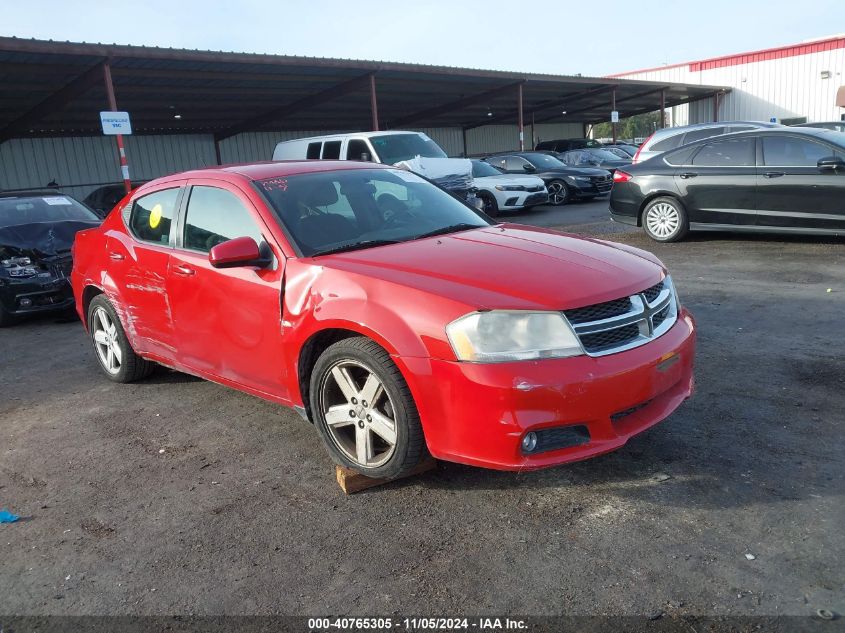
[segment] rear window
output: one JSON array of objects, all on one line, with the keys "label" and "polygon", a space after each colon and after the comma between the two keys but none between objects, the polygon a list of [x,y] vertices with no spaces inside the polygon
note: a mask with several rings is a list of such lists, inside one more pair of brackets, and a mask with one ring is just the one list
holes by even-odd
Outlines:
[{"label": "rear window", "polygon": [[684,144],[692,143],[692,142],[703,139],[721,135],[725,133],[725,128],[720,126],[721,127],[714,127],[695,130],[688,132],[684,135]]},{"label": "rear window", "polygon": [[100,221],[99,217],[86,207],[72,198],[62,195],[37,196],[0,198],[0,228],[27,224],[72,221]]},{"label": "rear window", "polygon": [[648,149],[648,151],[653,151],[664,152],[678,147],[683,137],[683,134],[676,134],[652,144]]},{"label": "rear window", "polygon": [[169,243],[170,230],[175,211],[180,189],[176,187],[155,192],[139,198],[133,204],[128,223],[131,233],[140,240],[165,245]]},{"label": "rear window", "polygon": [[699,147],[697,146],[693,146],[691,147],[685,147],[668,153],[664,156],[664,160],[667,164],[675,166],[691,164],[691,157]]}]

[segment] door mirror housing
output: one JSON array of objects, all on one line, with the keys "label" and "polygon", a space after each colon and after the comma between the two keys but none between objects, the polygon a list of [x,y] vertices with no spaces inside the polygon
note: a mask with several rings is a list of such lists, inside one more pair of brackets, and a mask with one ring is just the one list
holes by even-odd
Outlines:
[{"label": "door mirror housing", "polygon": [[527,163],[523,165],[523,169],[528,172],[532,172],[536,171],[536,170],[535,166],[529,163]]},{"label": "door mirror housing", "polygon": [[845,169],[845,159],[835,156],[831,156],[829,157],[824,157],[818,160],[817,164],[818,170],[836,170]]},{"label": "door mirror housing", "polygon": [[227,268],[245,266],[264,266],[267,262],[262,256],[258,245],[253,238],[244,236],[232,239],[216,245],[211,248],[208,255],[210,264],[216,268]]}]

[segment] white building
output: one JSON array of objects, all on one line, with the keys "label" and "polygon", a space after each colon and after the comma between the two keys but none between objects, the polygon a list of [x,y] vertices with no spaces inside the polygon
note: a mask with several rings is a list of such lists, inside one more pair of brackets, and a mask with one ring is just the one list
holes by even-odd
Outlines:
[{"label": "white building", "polygon": [[615,78],[726,86],[731,88],[731,92],[712,98],[669,109],[667,118],[670,125],[681,125],[719,120],[774,120],[787,124],[845,120],[845,108],[835,105],[838,88],[845,86],[845,34],[786,46],[616,74]]}]

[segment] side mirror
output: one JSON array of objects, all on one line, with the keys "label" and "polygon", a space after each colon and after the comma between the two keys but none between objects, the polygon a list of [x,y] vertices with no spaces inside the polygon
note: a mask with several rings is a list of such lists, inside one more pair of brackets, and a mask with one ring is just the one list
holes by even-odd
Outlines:
[{"label": "side mirror", "polygon": [[835,156],[828,157],[824,157],[818,160],[817,165],[818,169],[826,171],[833,170],[845,169],[845,159]]},{"label": "side mirror", "polygon": [[210,264],[216,268],[227,268],[243,266],[261,266],[267,262],[262,258],[258,245],[253,238],[244,236],[232,239],[216,245],[211,248],[208,255]]},{"label": "side mirror", "polygon": [[525,171],[531,172],[536,171],[536,168],[531,164],[524,164],[523,167]]}]

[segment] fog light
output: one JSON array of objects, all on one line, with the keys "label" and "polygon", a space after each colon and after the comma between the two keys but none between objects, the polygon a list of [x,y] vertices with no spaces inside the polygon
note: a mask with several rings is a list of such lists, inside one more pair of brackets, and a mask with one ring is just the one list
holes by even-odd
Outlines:
[{"label": "fog light", "polygon": [[522,441],[522,448],[523,452],[528,453],[532,452],[536,448],[537,444],[537,435],[533,432],[528,432],[524,437]]},{"label": "fog light", "polygon": [[19,302],[20,306],[24,308],[27,308],[32,306],[32,300],[29,298],[21,298]]}]

